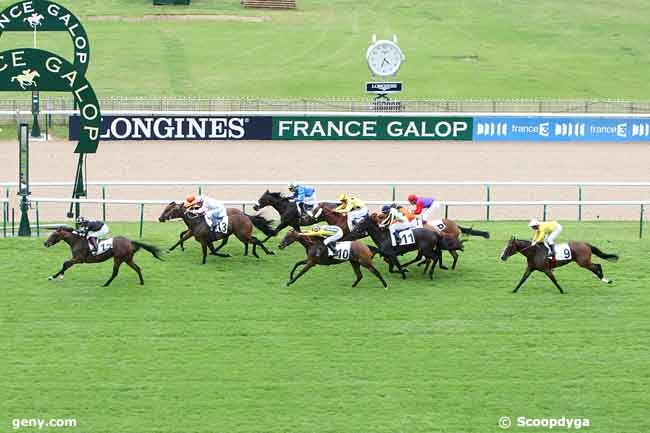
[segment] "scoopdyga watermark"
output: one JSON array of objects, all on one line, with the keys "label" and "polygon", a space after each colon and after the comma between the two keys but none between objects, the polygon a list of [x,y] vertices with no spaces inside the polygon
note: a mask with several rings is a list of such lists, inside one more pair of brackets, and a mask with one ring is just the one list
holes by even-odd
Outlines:
[{"label": "scoopdyga watermark", "polygon": [[[590,420],[586,418],[567,417],[565,416],[558,418],[530,418],[521,416],[516,418],[516,426],[524,428],[528,427],[539,428],[575,430],[590,427]],[[511,418],[507,416],[502,416],[498,422],[499,426],[503,429],[509,429],[513,424]]]}]

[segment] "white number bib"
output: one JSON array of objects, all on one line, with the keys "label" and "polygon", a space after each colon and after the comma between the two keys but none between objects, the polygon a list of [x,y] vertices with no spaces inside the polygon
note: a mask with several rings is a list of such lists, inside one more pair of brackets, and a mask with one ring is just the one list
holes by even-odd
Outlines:
[{"label": "white number bib", "polygon": [[343,242],[336,242],[336,253],[332,253],[332,252],[328,247],[328,255],[336,259],[336,260],[347,261],[351,258],[351,241],[347,241]]},{"label": "white number bib", "polygon": [[433,226],[434,227],[440,232],[444,231],[444,230],[446,227],[442,219],[438,219],[430,221],[429,220],[428,224]]},{"label": "white number bib", "polygon": [[570,260],[572,259],[572,255],[571,250],[568,243],[564,243],[562,244],[556,244],[555,247],[555,259],[558,261],[563,261]]},{"label": "white number bib", "polygon": [[[399,246],[404,246],[411,245],[415,243],[415,237],[412,229],[407,229],[399,232],[399,242],[400,242]],[[392,246],[397,246],[395,237],[391,232],[391,238]]]},{"label": "white number bib", "polygon": [[229,220],[228,216],[224,216],[214,229],[214,231],[218,233],[227,234],[228,232],[229,224]]},{"label": "white number bib", "polygon": [[97,247],[97,251],[96,251],[95,255],[100,255],[105,253],[109,251],[113,248],[113,238],[109,238],[100,242]]}]

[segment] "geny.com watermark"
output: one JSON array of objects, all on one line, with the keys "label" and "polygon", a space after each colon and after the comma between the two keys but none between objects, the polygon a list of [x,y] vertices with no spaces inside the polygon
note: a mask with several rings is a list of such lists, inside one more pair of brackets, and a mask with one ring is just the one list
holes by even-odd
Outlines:
[{"label": "geny.com watermark", "polygon": [[12,425],[13,429],[18,429],[26,427],[37,427],[39,430],[43,428],[58,427],[76,427],[77,423],[76,419],[12,419]]},{"label": "geny.com watermark", "polygon": [[[589,419],[585,418],[569,418],[565,417],[557,418],[529,418],[521,416],[516,418],[516,427],[530,427],[554,429],[554,428],[573,429],[579,429],[590,426]],[[498,423],[501,428],[506,429],[510,428],[513,423],[510,417],[504,416],[499,419]]]}]

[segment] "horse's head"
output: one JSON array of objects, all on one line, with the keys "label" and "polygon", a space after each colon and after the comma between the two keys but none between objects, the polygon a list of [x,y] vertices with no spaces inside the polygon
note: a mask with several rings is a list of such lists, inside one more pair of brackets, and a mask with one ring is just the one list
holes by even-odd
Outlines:
[{"label": "horse's head", "polygon": [[370,215],[367,215],[356,223],[353,230],[351,232],[352,235],[356,237],[362,237],[367,235],[368,229],[372,226],[376,227],[375,223]]},{"label": "horse's head", "polygon": [[265,207],[270,206],[274,207],[279,201],[283,199],[283,198],[280,192],[271,192],[267,189],[258,200],[257,204],[253,206],[254,211],[259,211],[260,209]]},{"label": "horse's head", "polygon": [[515,254],[519,251],[517,240],[513,235],[509,240],[502,252],[500,258],[503,261],[505,261],[510,257]]},{"label": "horse's head", "polygon": [[44,247],[48,248],[56,244],[67,237],[72,234],[73,230],[72,228],[65,226],[61,226],[56,228],[44,243]]},{"label": "horse's head", "polygon": [[167,205],[164,209],[159,218],[159,222],[164,222],[169,220],[174,219],[182,218],[184,210],[181,203],[173,201]]},{"label": "horse's head", "polygon": [[282,240],[279,245],[279,249],[283,249],[295,242],[295,241],[299,239],[300,233],[301,232],[294,230],[296,229],[292,229],[288,231],[288,232]]}]

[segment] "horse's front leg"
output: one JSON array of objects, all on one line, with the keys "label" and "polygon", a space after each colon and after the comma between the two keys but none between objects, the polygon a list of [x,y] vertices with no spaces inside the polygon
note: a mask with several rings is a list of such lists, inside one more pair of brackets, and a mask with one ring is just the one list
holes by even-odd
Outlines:
[{"label": "horse's front leg", "polygon": [[294,278],[294,274],[298,267],[307,263],[307,260],[297,261],[290,273],[290,277],[289,280],[291,280]]},{"label": "horse's front leg", "polygon": [[179,240],[169,249],[170,253],[172,251],[179,246],[180,246],[182,251],[184,251],[184,242],[190,239],[193,235],[193,234],[190,229],[180,233]]},{"label": "horse's front leg", "polygon": [[311,261],[308,261],[295,278],[293,278],[289,281],[286,284],[287,287],[294,283],[303,275],[310,269],[316,265],[316,263]]},{"label": "horse's front leg", "polygon": [[561,294],[565,294],[563,290],[556,279],[554,275],[550,269],[548,269],[543,272],[547,275],[547,276],[554,284],[560,292]]},{"label": "horse's front leg", "polygon": [[62,279],[63,277],[65,272],[76,263],[77,263],[77,259],[72,259],[63,263],[63,265],[60,271],[53,275],[48,278],[48,280],[52,280],[60,276]]},{"label": "horse's front leg", "polygon": [[516,293],[523,284],[528,278],[529,277],[533,270],[532,268],[528,267],[522,277],[520,281],[512,293]]}]

